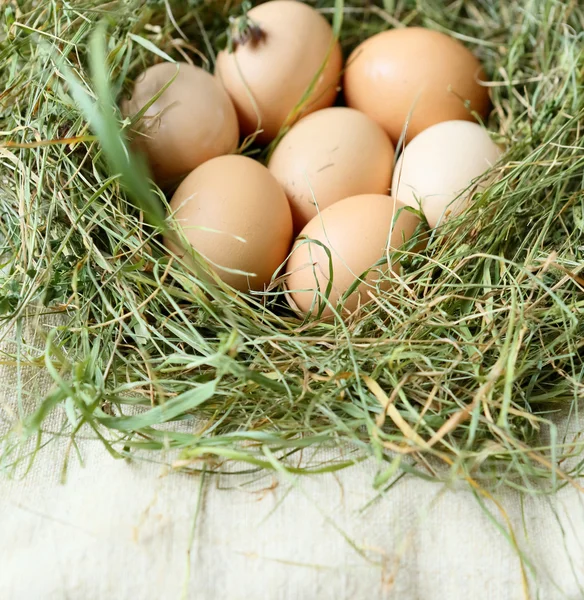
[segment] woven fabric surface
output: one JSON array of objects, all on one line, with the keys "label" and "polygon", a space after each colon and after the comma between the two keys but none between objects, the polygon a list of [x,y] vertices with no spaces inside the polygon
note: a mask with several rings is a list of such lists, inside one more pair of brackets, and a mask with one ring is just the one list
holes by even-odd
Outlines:
[{"label": "woven fabric surface", "polygon": [[[372,486],[376,466],[369,462],[335,474],[287,479],[266,474],[188,476],[169,471],[164,456],[150,456],[130,462],[113,459],[98,441],[79,438],[79,453],[65,436],[42,449],[25,477],[22,468],[0,480],[0,599],[5,600],[83,600],[218,599],[297,600],[325,599],[476,600],[536,598],[578,600],[584,598],[584,504],[578,490],[568,486],[553,496],[523,496],[511,491],[500,491],[496,496],[513,529],[523,555],[529,588],[526,596],[518,555],[509,539],[508,524],[499,508],[488,500],[483,508],[470,492],[410,477],[402,478],[389,492],[379,497]],[[12,426],[20,406],[34,405],[52,383],[40,371],[11,364],[0,367],[0,429]],[[25,383],[26,398],[16,397],[17,376]],[[58,409],[49,424],[55,428],[63,419]],[[4,342],[4,351],[15,352],[11,342]],[[65,483],[61,480],[68,455]]]}]

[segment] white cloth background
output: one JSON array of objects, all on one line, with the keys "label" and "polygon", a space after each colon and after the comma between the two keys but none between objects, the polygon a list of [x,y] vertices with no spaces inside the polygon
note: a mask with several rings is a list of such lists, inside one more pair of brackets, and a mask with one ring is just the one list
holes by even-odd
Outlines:
[{"label": "white cloth background", "polygon": [[[525,598],[517,553],[470,493],[408,477],[367,507],[377,493],[371,487],[376,465],[367,463],[339,473],[285,480],[273,476],[207,476],[202,487],[200,477],[169,472],[162,458],[131,462],[113,460],[98,441],[86,440],[81,443],[83,465],[72,450],[65,484],[60,483],[67,439],[44,447],[26,478],[0,478],[0,600],[191,600],[321,600],[397,599],[402,600],[511,600]],[[523,497],[508,490],[497,495],[509,515],[521,548],[536,574],[530,576],[529,597],[544,600],[584,598],[584,501],[576,490],[570,487],[551,497]],[[14,407],[15,371],[12,365],[1,368],[0,421],[7,427]],[[23,370],[29,397],[36,398],[49,383],[38,371]],[[488,505],[498,521],[503,521],[493,504]]]}]

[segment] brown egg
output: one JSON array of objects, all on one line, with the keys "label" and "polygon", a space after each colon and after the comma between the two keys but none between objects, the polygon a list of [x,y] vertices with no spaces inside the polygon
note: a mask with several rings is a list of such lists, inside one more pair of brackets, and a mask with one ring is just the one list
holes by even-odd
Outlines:
[{"label": "brown egg", "polygon": [[[292,220],[289,206],[285,195],[279,184],[264,166],[248,157],[232,155],[215,158],[205,163],[192,172],[180,185],[170,203],[176,222],[192,246],[211,263],[222,280],[241,291],[260,290],[266,286],[279,266],[285,261],[292,241]],[[183,252],[167,239],[167,246],[180,256]]]},{"label": "brown egg", "polygon": [[[329,301],[334,307],[356,280],[371,268],[355,291],[345,300],[342,314],[348,314],[356,310],[358,306],[371,300],[367,292],[376,290],[376,282],[383,279],[379,285],[386,290],[390,284],[387,264],[376,267],[372,266],[386,255],[388,248],[392,250],[399,248],[403,242],[411,237],[419,222],[418,217],[404,209],[393,219],[404,205],[388,196],[367,194],[347,198],[330,206],[308,223],[297,240],[286,266],[288,295],[291,305],[304,313],[318,314],[319,303],[325,304],[324,296],[330,281],[331,267],[333,275]],[[328,317],[333,313],[327,304],[321,314]],[[400,266],[394,264],[391,269],[396,272]]]},{"label": "brown egg", "polygon": [[499,160],[502,151],[491,139],[487,131],[476,123],[465,121],[447,121],[433,126],[424,131],[406,147],[396,164],[392,185],[392,195],[404,203],[417,209],[421,208],[430,226],[435,227],[452,216],[460,214],[468,204],[473,193],[485,187],[487,182],[483,180],[472,188],[471,182],[482,175]]},{"label": "brown egg", "polygon": [[135,115],[176,75],[175,79],[156,101],[147,109],[137,127],[139,131],[134,140],[136,147],[145,153],[156,181],[162,184],[171,182],[188,173],[209,159],[235,151],[238,145],[239,131],[236,113],[230,98],[222,86],[212,75],[200,68],[184,63],[178,65],[170,63],[161,63],[147,69],[136,81],[131,99],[122,105],[122,111],[126,117]]},{"label": "brown egg", "polygon": [[331,27],[324,17],[311,7],[301,2],[290,0],[274,0],[260,5],[249,11],[248,16],[261,30],[263,37],[257,41],[251,40],[237,45],[232,54],[225,50],[219,53],[216,64],[216,73],[231,96],[237,111],[242,132],[247,135],[259,129],[264,131],[258,135],[258,141],[265,143],[274,139],[287,118],[299,103],[329,55],[328,60],[302,110],[303,115],[332,105],[335,100],[342,62],[340,46],[334,39]]},{"label": "brown egg", "polygon": [[301,120],[281,139],[269,162],[269,169],[283,187],[291,206],[295,232],[299,232],[319,211],[344,198],[360,194],[388,194],[395,152],[388,136],[380,126],[364,114],[351,108],[334,107],[318,111]]},{"label": "brown egg", "polygon": [[355,49],[348,60],[344,80],[344,87],[347,104],[366,113],[383,127],[396,145],[408,119],[408,140],[412,139],[427,127],[443,121],[459,119],[473,121],[472,110],[483,116],[487,115],[490,105],[488,90],[478,82],[486,78],[478,59],[464,45],[443,33],[422,28],[402,28],[382,32],[368,39]]}]

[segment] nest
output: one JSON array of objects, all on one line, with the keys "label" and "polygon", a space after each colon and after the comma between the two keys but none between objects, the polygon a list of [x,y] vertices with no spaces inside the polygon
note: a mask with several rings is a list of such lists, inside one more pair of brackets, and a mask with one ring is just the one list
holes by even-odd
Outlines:
[{"label": "nest", "polygon": [[[40,352],[20,343],[8,359],[50,373],[55,385],[4,437],[3,464],[16,465],[24,456],[15,440],[37,435],[47,442],[54,433],[45,430],[46,415],[61,411],[63,425],[57,434],[75,437],[83,427],[97,435],[116,457],[170,448],[180,469],[220,468],[225,461],[242,461],[251,469],[283,469],[300,473],[332,471],[372,457],[380,463],[376,485],[386,486],[401,469],[431,478],[459,477],[482,485],[502,483],[528,489],[542,481],[551,490],[579,474],[582,461],[564,462],[583,450],[579,437],[562,434],[554,414],[573,418],[584,395],[584,53],[584,9],[578,2],[550,0],[524,3],[478,0],[317,1],[314,5],[342,25],[340,38],[345,56],[364,38],[389,27],[415,24],[443,31],[463,41],[480,58],[489,76],[494,109],[487,124],[507,149],[496,177],[463,214],[435,230],[423,252],[404,258],[399,282],[348,320],[300,320],[287,308],[279,288],[246,296],[197,275],[170,259],[161,239],[163,193],[151,184],[123,144],[127,124],[114,109],[137,73],[167,55],[212,69],[216,49],[224,48],[237,3],[206,0],[50,3],[22,0],[5,4],[0,33],[1,251],[0,307],[4,323],[19,328],[22,320],[58,312],[59,325],[51,327]],[[304,460],[325,448],[340,448],[319,462]]]}]

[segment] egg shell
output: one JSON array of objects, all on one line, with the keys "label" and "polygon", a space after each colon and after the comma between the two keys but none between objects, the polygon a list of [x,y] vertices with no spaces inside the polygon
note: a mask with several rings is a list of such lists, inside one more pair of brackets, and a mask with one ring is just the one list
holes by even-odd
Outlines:
[{"label": "egg shell", "polygon": [[[297,240],[286,266],[286,286],[291,305],[304,313],[318,314],[319,303],[324,303],[323,295],[329,286],[331,265],[333,273],[332,288],[329,297],[330,302],[334,307],[352,284],[387,253],[388,243],[391,250],[399,248],[403,242],[411,237],[419,222],[418,217],[405,209],[394,219],[403,206],[400,202],[386,195],[366,194],[344,199],[330,206],[308,223]],[[371,300],[367,292],[376,290],[376,281],[385,278],[379,285],[384,290],[392,284],[388,277],[388,264],[371,269],[357,288],[344,302],[343,314],[351,314],[360,305]],[[326,317],[333,313],[327,304],[321,314]],[[399,265],[393,264],[391,268],[396,273],[399,269]]]},{"label": "egg shell", "polygon": [[484,188],[489,182],[484,180],[469,189],[471,182],[482,175],[497,162],[502,153],[502,149],[492,141],[487,131],[478,124],[466,121],[448,121],[430,127],[408,144],[396,163],[392,184],[392,195],[407,205],[417,208],[421,208],[430,226],[435,227],[450,217],[460,214],[465,208],[473,193]]},{"label": "egg shell", "polygon": [[[269,282],[277,268],[285,261],[292,242],[292,221],[290,209],[285,195],[281,187],[265,166],[247,157],[234,155],[216,158],[204,163],[185,178],[169,203],[176,222],[192,246],[211,263],[222,280],[241,291],[262,290]],[[179,256],[184,253],[168,237],[165,244]],[[231,272],[225,269],[242,271],[254,275],[248,276]]]},{"label": "egg shell", "polygon": [[260,128],[264,131],[256,137],[259,142],[266,143],[274,139],[289,115],[300,101],[328,56],[328,61],[302,111],[303,115],[332,105],[335,100],[342,62],[340,46],[334,39],[332,28],[325,18],[312,8],[301,2],[289,0],[275,0],[257,6],[248,12],[249,18],[260,27],[264,35],[260,41],[238,44],[232,54],[225,50],[218,54],[216,64],[216,76],[220,78],[230,95],[236,108],[242,132],[248,136]]},{"label": "egg shell", "polygon": [[147,69],[136,80],[132,97],[122,105],[123,116],[132,116],[139,112],[168,82],[173,81],[162,94],[147,110],[137,126],[138,132],[134,140],[135,147],[146,154],[155,180],[161,184],[171,182],[185,175],[207,160],[235,151],[238,145],[239,129],[236,112],[228,95],[217,79],[203,69],[184,63],[175,64],[171,63],[161,63]]},{"label": "egg shell", "polygon": [[269,169],[283,187],[291,206],[295,232],[299,232],[309,221],[321,211],[341,199],[360,194],[387,194],[390,186],[394,154],[393,146],[384,130],[365,114],[349,108],[335,107],[317,111],[295,124],[279,143],[269,162]]},{"label": "egg shell", "polygon": [[[344,80],[344,90],[348,106],[361,110],[379,123],[389,134],[396,146],[408,120],[407,139],[411,140],[423,130],[439,122],[450,120],[474,120],[471,109],[484,117],[488,114],[490,102],[487,88],[478,82],[485,79],[485,74],[477,58],[462,44],[444,33],[417,27],[385,31],[371,37],[356,48],[348,59]],[[467,100],[470,104],[470,108],[464,105]]]}]

